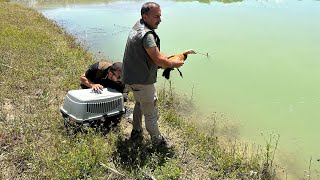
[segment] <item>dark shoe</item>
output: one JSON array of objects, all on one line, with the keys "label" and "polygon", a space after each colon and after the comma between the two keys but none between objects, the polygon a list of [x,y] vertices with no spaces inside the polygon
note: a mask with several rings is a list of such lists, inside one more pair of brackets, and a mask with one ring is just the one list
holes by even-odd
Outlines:
[{"label": "dark shoe", "polygon": [[161,149],[172,149],[174,147],[173,144],[162,136],[161,140],[158,140],[157,144],[156,142],[156,148]]},{"label": "dark shoe", "polygon": [[135,139],[143,139],[143,134],[142,130],[133,130],[131,131],[131,135],[130,139],[134,140]]}]

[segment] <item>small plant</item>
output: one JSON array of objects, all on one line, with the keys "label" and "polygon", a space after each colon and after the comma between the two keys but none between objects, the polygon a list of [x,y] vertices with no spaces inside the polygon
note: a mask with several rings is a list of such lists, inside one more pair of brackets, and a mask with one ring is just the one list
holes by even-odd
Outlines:
[{"label": "small plant", "polygon": [[275,168],[273,162],[274,164],[274,160],[275,152],[277,148],[279,142],[280,136],[278,133],[277,137],[275,134],[270,134],[269,140],[265,138],[266,145],[265,148],[263,165],[261,174],[261,178],[264,179],[274,179],[276,175],[274,169]]},{"label": "small plant", "polygon": [[154,171],[154,175],[156,178],[157,179],[182,179],[181,176],[183,172],[182,171],[182,167],[181,169],[180,164],[176,159],[172,159],[168,161],[162,166],[158,166]]},{"label": "small plant", "polygon": [[179,116],[176,111],[172,109],[169,109],[167,110],[162,113],[162,118],[163,116],[164,121],[170,124],[174,127],[181,127],[182,125],[182,120]]},{"label": "small plant", "polygon": [[312,179],[311,176],[311,169],[312,161],[312,157],[310,157],[309,165],[308,170],[307,172],[305,169],[304,174],[304,175],[303,179],[306,180],[311,180]]}]

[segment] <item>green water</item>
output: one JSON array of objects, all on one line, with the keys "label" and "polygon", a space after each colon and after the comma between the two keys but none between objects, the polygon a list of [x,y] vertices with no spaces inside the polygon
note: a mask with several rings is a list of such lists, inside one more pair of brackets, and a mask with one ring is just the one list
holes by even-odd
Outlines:
[{"label": "green water", "polygon": [[[219,112],[227,114],[234,118],[239,126],[240,136],[248,142],[256,142],[264,145],[264,137],[268,138],[270,133],[280,134],[280,140],[276,158],[281,160],[289,174],[297,174],[300,180],[303,176],[304,170],[308,170],[311,156],[312,164],[311,169],[313,178],[318,178],[320,169],[320,142],[320,131],[316,128],[320,127],[320,74],[319,70],[320,62],[320,1],[314,1],[273,0],[269,1],[242,1],[230,3],[224,3],[216,1],[158,1],[162,8],[162,21],[157,31],[161,39],[161,51],[167,54],[174,54],[190,48],[198,52],[209,53],[209,58],[199,55],[190,55],[185,65],[181,69],[185,78],[180,78],[176,70],[172,75],[172,80],[178,92],[193,96],[201,110],[206,113]],[[70,1],[55,1],[51,4],[44,1],[32,1],[31,5],[39,10],[47,17],[54,20],[73,34],[80,40],[86,43],[87,47],[99,57],[105,57],[117,61],[121,61],[129,29],[140,17],[139,11],[143,1]]]}]

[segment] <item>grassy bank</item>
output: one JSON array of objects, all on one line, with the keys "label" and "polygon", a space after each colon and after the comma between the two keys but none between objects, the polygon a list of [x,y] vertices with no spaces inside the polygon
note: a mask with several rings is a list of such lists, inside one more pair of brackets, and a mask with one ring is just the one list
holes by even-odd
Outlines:
[{"label": "grassy bank", "polygon": [[186,120],[194,116],[185,117],[186,111],[189,115],[192,110],[192,104],[176,96],[171,85],[159,90],[160,120],[160,129],[176,147],[171,151],[154,149],[147,134],[142,142],[133,142],[129,140],[131,126],[130,121],[124,118],[117,127],[105,134],[88,129],[89,133],[68,136],[65,131],[59,109],[67,90],[79,88],[79,77],[91,63],[96,61],[91,54],[85,50],[68,34],[34,10],[25,8],[0,1],[0,120],[0,179],[35,179],[90,179],[225,179],[275,179],[273,160],[276,144],[270,140],[265,148],[248,146],[236,141],[222,143],[216,133],[216,123],[222,117],[215,113],[208,117],[212,123],[207,134],[198,129],[198,127]]}]

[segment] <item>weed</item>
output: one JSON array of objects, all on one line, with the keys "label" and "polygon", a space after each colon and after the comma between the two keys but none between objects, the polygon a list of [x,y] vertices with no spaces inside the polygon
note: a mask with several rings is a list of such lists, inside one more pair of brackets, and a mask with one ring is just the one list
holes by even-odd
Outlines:
[{"label": "weed", "polygon": [[[261,176],[262,179],[273,179],[276,177],[274,169],[274,163],[273,165],[275,152],[276,151],[280,137],[280,135],[275,136],[275,134],[270,134],[269,140],[265,139],[266,145],[265,154],[264,152],[265,157],[262,169]],[[273,145],[273,141],[275,141],[274,148]]]}]

